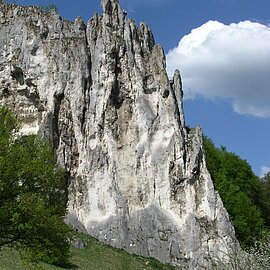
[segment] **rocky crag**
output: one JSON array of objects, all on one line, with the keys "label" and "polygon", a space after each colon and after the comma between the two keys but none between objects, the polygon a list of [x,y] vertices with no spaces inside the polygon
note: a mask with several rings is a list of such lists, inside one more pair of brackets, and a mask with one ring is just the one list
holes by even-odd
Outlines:
[{"label": "rocky crag", "polygon": [[182,87],[179,72],[175,72],[173,79],[169,80],[166,71],[166,63],[164,53],[161,47],[155,43],[152,33],[145,23],[136,25],[119,6],[118,0],[102,0],[103,15],[96,15],[85,24],[79,17],[73,23],[63,19],[53,11],[44,13],[37,7],[22,7],[14,5],[0,4],[0,105],[8,106],[22,121],[22,134],[38,133],[51,139],[56,150],[59,164],[67,169],[70,179],[68,211],[67,221],[75,227],[113,246],[125,249],[132,253],[158,258],[159,260],[180,266],[184,269],[211,269],[213,260],[222,258],[228,251],[234,241],[234,231],[219,196],[215,191],[209,174],[206,167],[202,143],[202,134],[200,128],[190,129],[185,127],[182,105]]}]

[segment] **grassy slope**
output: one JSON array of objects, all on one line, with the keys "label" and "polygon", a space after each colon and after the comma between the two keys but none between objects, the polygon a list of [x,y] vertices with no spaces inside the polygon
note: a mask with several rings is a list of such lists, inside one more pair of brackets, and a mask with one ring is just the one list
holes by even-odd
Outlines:
[{"label": "grassy slope", "polygon": [[[92,238],[86,236],[80,235],[80,237],[87,246],[87,247],[83,249],[71,248],[71,255],[72,253],[71,264],[74,265],[68,269],[89,270],[144,270],[171,270],[175,269],[174,267],[162,264],[156,260],[152,259],[139,257],[140,256],[131,255],[122,250],[116,249],[103,244]],[[10,249],[5,249],[0,251],[0,270],[26,270],[33,269],[28,265],[23,265],[20,259],[18,252]],[[56,266],[42,264],[42,267],[46,270],[63,270],[63,268],[55,267]]]}]

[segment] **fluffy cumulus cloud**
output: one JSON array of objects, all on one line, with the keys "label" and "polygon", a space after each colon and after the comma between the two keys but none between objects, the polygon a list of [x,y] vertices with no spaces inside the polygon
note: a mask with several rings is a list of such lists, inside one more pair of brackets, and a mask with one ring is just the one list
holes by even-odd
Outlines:
[{"label": "fluffy cumulus cloud", "polygon": [[247,114],[262,117],[270,117],[270,27],[259,23],[248,21],[241,22],[228,25],[215,21],[209,21],[181,39],[177,47],[168,52],[167,57],[168,72],[171,77],[175,69],[179,69],[182,75],[184,90],[186,98],[194,98],[197,96],[203,96],[210,99],[219,98],[226,98],[230,100],[235,111],[241,114]]}]

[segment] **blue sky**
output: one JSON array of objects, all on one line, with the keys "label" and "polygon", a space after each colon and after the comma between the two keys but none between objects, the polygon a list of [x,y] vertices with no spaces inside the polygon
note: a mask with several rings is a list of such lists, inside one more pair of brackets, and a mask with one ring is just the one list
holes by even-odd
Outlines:
[{"label": "blue sky", "polygon": [[[217,146],[224,145],[229,151],[234,152],[249,163],[257,175],[261,175],[263,171],[270,170],[270,61],[270,0],[120,0],[121,5],[136,22],[146,21],[154,33],[156,42],[162,45],[167,55],[169,75],[176,67],[181,71],[184,88],[184,106],[186,122],[191,127],[197,125],[202,126],[204,133],[214,141]],[[54,4],[59,8],[59,12],[63,17],[73,20],[79,15],[86,21],[96,12],[101,13],[100,0],[64,0],[18,0],[17,4],[28,5],[41,5]]]}]

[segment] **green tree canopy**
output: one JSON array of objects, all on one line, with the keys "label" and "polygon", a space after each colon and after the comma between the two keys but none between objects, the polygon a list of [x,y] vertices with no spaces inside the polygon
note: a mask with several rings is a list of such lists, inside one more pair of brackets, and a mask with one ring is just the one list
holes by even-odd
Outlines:
[{"label": "green tree canopy", "polygon": [[209,171],[214,182],[215,187],[218,191],[235,227],[236,235],[239,241],[244,245],[251,245],[260,235],[264,227],[265,220],[264,220],[261,209],[260,197],[261,191],[259,178],[253,173],[249,164],[233,153],[227,152],[225,147],[221,147],[221,149],[216,148],[211,140],[205,137],[204,140],[204,147],[206,155],[206,163]]},{"label": "green tree canopy", "polygon": [[270,228],[270,172],[268,172],[259,180],[261,180],[260,185],[261,190],[260,191],[260,204],[263,214],[264,217],[266,221],[267,226]]},{"label": "green tree canopy", "polygon": [[67,263],[69,255],[69,245],[68,241],[69,233],[69,228],[63,221],[66,212],[67,192],[67,178],[63,170],[56,167],[53,149],[48,142],[34,135],[21,137],[14,139],[13,133],[16,131],[17,123],[14,117],[10,111],[4,108],[0,108],[0,247],[7,245],[14,247],[20,250],[27,260],[34,262],[43,261],[54,264],[63,264]]}]

